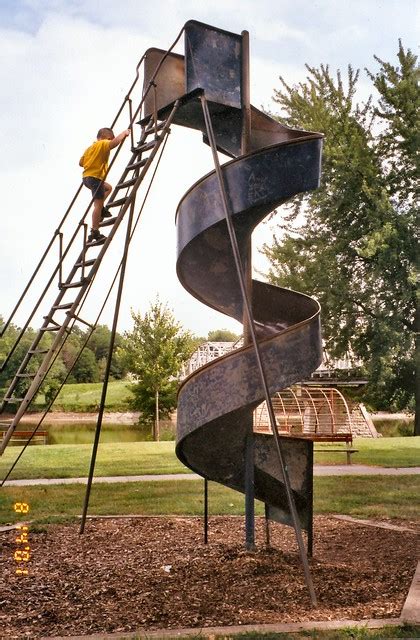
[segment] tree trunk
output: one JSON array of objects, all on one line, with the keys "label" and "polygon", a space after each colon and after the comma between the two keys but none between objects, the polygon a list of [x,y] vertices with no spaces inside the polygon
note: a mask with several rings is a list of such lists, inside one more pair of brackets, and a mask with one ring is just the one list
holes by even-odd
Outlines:
[{"label": "tree trunk", "polygon": [[415,411],[414,436],[420,436],[420,333],[420,305],[418,301],[417,303],[415,319],[415,352],[414,356],[415,360]]},{"label": "tree trunk", "polygon": [[159,391],[160,390],[156,389],[155,396],[155,419],[154,440],[159,442],[160,438],[160,433],[159,412]]}]

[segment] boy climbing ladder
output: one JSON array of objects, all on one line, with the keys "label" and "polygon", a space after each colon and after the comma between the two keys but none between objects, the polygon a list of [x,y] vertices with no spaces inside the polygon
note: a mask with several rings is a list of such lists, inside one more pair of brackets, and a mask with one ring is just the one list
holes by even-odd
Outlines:
[{"label": "boy climbing ladder", "polygon": [[79,164],[84,169],[83,174],[83,184],[91,190],[93,199],[92,224],[91,232],[88,237],[88,242],[94,242],[101,245],[105,240],[105,236],[99,232],[99,225],[102,219],[109,217],[111,215],[103,204],[112,191],[112,186],[104,181],[108,168],[108,162],[110,150],[118,146],[130,133],[129,129],[125,130],[115,137],[111,128],[101,128],[98,132],[96,141],[87,148],[80,159]]}]

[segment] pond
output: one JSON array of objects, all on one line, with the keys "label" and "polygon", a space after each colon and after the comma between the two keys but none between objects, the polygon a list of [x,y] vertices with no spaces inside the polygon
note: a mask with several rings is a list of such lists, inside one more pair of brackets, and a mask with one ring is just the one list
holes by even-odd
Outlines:
[{"label": "pond", "polygon": [[[92,444],[95,436],[96,422],[60,422],[51,423],[43,422],[38,430],[47,431],[47,444],[55,445],[68,444]],[[135,424],[116,424],[103,422],[101,429],[100,443],[114,443],[143,441],[148,440],[152,440],[151,428],[147,426]],[[161,426],[160,435],[160,440],[175,440],[175,427],[169,422],[163,422]],[[32,431],[35,426],[33,423],[26,423],[23,421],[19,424],[22,430]],[[11,442],[10,444],[20,444]]]},{"label": "pond", "polygon": [[[96,426],[96,422],[67,422],[61,421],[59,422],[43,422],[39,430],[47,430],[47,443],[52,445],[59,444],[93,444]],[[112,423],[104,422],[101,429],[101,443],[148,441],[152,440],[151,428],[145,425],[133,424]],[[383,437],[408,436],[413,435],[413,421],[406,419],[388,419],[374,419],[375,427]],[[161,421],[160,440],[175,440],[175,425],[169,421]],[[34,428],[34,424],[21,421],[21,429],[30,431]],[[11,442],[10,444],[21,444]]]}]

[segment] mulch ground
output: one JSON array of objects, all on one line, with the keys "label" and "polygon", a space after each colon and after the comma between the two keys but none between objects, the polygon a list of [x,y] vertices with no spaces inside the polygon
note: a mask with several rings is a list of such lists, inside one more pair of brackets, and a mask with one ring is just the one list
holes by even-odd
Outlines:
[{"label": "mulch ground", "polygon": [[[14,558],[16,531],[0,533],[1,554],[0,571],[4,577],[0,593],[0,621],[1,637],[10,639],[120,632],[161,628],[220,626],[246,624],[399,617],[416,568],[416,533],[390,530],[345,522],[327,517],[315,517],[314,556],[309,563],[319,603],[318,609],[311,606],[293,531],[283,525],[271,524],[271,546],[266,548],[263,520],[257,519],[257,550],[251,553],[244,550],[244,522],[240,517],[214,517],[210,518],[209,545],[203,545],[203,526],[200,518],[145,518],[88,520],[84,535],[79,535],[79,525],[50,525],[43,532],[29,526],[30,558],[27,577],[16,575],[17,564]],[[420,523],[404,522],[404,526],[420,532]]]}]

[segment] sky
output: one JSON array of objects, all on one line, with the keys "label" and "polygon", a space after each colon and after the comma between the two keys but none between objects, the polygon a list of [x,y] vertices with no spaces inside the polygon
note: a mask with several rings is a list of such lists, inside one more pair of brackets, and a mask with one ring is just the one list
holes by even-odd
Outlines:
[{"label": "sky", "polygon": [[[85,148],[95,139],[98,128],[110,124],[134,80],[136,64],[149,47],[169,48],[186,21],[193,19],[240,34],[245,29],[250,35],[251,103],[275,111],[272,97],[281,75],[290,85],[306,79],[305,65],[329,64],[331,71],[346,70],[348,65],[360,70],[359,99],[366,99],[372,90],[364,69],[378,70],[374,57],[397,64],[398,38],[417,55],[418,51],[420,0],[254,0],[158,0],[154,3],[137,0],[0,0],[0,98],[1,128],[0,184],[2,224],[0,234],[0,315],[8,317],[82,180],[78,161]],[[193,183],[213,168],[210,149],[201,142],[201,134],[174,126],[133,240],[128,263],[118,327],[119,332],[132,329],[131,309],[143,314],[157,297],[169,307],[183,328],[203,337],[211,330],[225,328],[241,333],[239,323],[208,308],[191,297],[178,282],[175,270],[176,252],[175,213],[178,202]],[[116,237],[100,270],[91,299],[83,311],[88,320],[94,318],[122,250],[121,240]],[[258,248],[272,239],[276,220],[261,224],[253,236],[253,262],[255,272],[263,273],[269,268]],[[75,226],[90,199],[86,189],[73,213]],[[112,299],[100,321],[112,325],[113,309]],[[35,282],[34,297],[42,290],[47,269]],[[31,302],[31,296],[15,321],[22,325]],[[117,133],[128,125],[128,113],[122,117]],[[126,162],[129,156],[128,146],[121,154]],[[174,51],[183,54],[182,40]],[[32,327],[42,320],[35,316]],[[117,172],[109,181],[116,184]],[[50,310],[47,302],[42,314]]]}]

